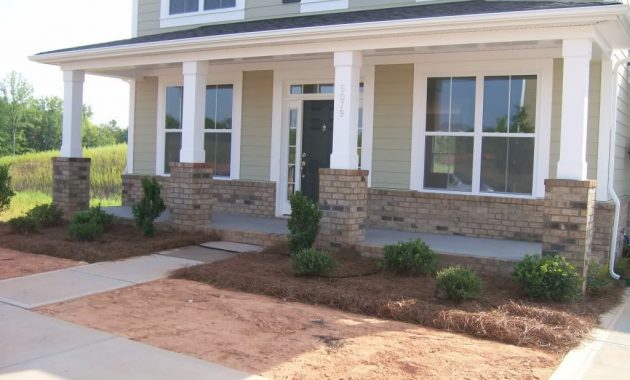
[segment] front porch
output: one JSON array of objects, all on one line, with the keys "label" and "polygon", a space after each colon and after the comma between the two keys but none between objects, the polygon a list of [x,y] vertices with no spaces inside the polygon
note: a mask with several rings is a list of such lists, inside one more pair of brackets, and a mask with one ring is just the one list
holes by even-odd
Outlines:
[{"label": "front porch", "polygon": [[[440,256],[440,265],[465,265],[486,274],[507,276],[511,274],[513,264],[523,259],[525,255],[541,254],[542,250],[542,243],[522,241],[472,237],[429,233],[409,232],[370,227],[366,229],[366,236],[364,241],[357,245],[357,249],[364,255],[375,256],[380,256],[385,245],[391,244],[412,239],[422,239]],[[287,219],[274,217],[259,217],[215,212],[207,228],[221,235],[221,239],[241,243],[269,246],[279,242],[286,241],[288,230],[286,225]],[[124,220],[130,220],[133,218],[130,206],[106,207],[107,212]],[[167,226],[171,216],[167,209],[156,221]]]}]

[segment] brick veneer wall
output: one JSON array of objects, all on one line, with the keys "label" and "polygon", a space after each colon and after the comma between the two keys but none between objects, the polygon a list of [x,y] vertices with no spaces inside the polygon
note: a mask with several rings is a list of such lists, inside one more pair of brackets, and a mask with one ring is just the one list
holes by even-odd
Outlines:
[{"label": "brick veneer wall", "polygon": [[89,208],[90,192],[90,172],[91,158],[85,158],[53,157],[52,161],[53,169],[53,202],[64,212],[64,218],[69,219],[75,212]]},{"label": "brick veneer wall", "polygon": [[544,208],[544,201],[540,199],[524,199],[501,197],[443,194],[381,189],[370,189],[368,193],[369,198],[368,217],[370,226],[379,228],[396,229],[407,231],[463,235],[467,236],[532,241],[541,241],[543,229],[542,217]]},{"label": "brick veneer wall", "polygon": [[[592,259],[601,264],[607,263],[610,251],[609,249],[611,238],[610,232],[611,232],[614,214],[614,202],[596,202],[595,207],[594,225],[592,247]],[[620,217],[618,229],[617,250],[618,257],[621,253],[623,244],[623,234],[627,227],[629,219],[629,209],[630,197],[624,197],[620,199],[621,203]]]},{"label": "brick veneer wall", "polygon": [[[229,213],[271,217],[275,216],[275,193],[276,187],[274,182],[265,182],[234,180],[215,180],[212,185],[213,201],[213,209],[216,211]],[[129,207],[141,199],[143,193],[141,185],[141,175],[132,175],[122,175],[122,204]],[[162,186],[164,195],[170,181],[170,177],[157,176],[155,177]],[[168,200],[164,197],[168,205]]]},{"label": "brick veneer wall", "polygon": [[212,169],[208,164],[194,163],[178,163],[170,162],[171,176],[171,181],[166,192],[171,216],[171,223],[175,228],[185,230],[206,230],[211,221],[213,196],[212,195]]}]

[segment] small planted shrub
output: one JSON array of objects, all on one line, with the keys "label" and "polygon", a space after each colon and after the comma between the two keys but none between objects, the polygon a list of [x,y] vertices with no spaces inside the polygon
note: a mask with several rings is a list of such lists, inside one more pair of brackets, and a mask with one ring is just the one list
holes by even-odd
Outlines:
[{"label": "small planted shrub", "polygon": [[109,214],[102,210],[100,203],[98,206],[91,207],[86,211],[90,216],[94,220],[103,227],[104,230],[107,230],[113,223],[115,219],[114,215]]},{"label": "small planted shrub", "polygon": [[153,236],[155,232],[154,222],[156,218],[160,216],[165,209],[165,205],[163,200],[161,197],[161,188],[156,179],[154,178],[143,178],[142,181],[143,193],[143,197],[140,202],[134,205],[132,209],[135,222],[137,227],[140,228],[145,236]]},{"label": "small planted shrub", "polygon": [[429,275],[435,273],[438,259],[437,256],[425,242],[419,239],[401,242],[391,245],[384,246],[384,257],[382,261],[382,266],[385,271],[392,271],[400,274],[423,275]]},{"label": "small planted shrub", "polygon": [[62,210],[58,208],[55,204],[43,204],[35,207],[29,211],[25,214],[37,221],[40,226],[45,227],[53,227],[61,225],[63,221],[63,214]]},{"label": "small planted shrub", "polygon": [[580,278],[574,266],[568,262],[566,258],[559,256],[542,256],[538,255],[532,256],[527,255],[522,262],[515,264],[513,277],[523,288],[528,295],[535,299],[545,301],[553,301],[564,302],[571,301],[579,297],[581,292],[581,283]]},{"label": "small planted shrub", "polygon": [[590,262],[587,275],[587,290],[590,295],[598,296],[606,292],[606,291],[614,286],[615,282],[610,276],[608,272],[608,267],[604,265],[601,265],[595,262]]},{"label": "small planted shrub", "polygon": [[26,215],[10,219],[8,222],[8,224],[11,230],[16,233],[27,234],[36,232],[39,228],[38,221],[34,218]]},{"label": "small planted shrub", "polygon": [[293,254],[312,247],[319,232],[320,226],[321,212],[318,205],[300,192],[296,192],[291,197],[290,201],[292,212],[288,221],[289,237],[289,246],[291,254]]},{"label": "small planted shrub", "polygon": [[295,274],[302,275],[321,275],[330,272],[335,269],[336,265],[337,265],[335,261],[328,253],[310,248],[294,253],[291,258],[293,270]]},{"label": "small planted shrub", "polygon": [[436,276],[437,284],[437,289],[445,294],[450,299],[457,301],[467,300],[476,298],[480,294],[481,286],[481,281],[478,275],[471,270],[460,266],[455,266],[442,269],[438,271]]},{"label": "small planted shrub", "polygon": [[9,165],[0,165],[0,214],[6,210],[9,206],[12,198],[15,194],[11,187],[11,177],[9,174]]},{"label": "small planted shrub", "polygon": [[69,226],[69,232],[71,236],[78,240],[85,241],[93,241],[100,237],[107,228],[115,221],[113,216],[104,212],[99,205],[88,210],[78,212],[71,218]]}]

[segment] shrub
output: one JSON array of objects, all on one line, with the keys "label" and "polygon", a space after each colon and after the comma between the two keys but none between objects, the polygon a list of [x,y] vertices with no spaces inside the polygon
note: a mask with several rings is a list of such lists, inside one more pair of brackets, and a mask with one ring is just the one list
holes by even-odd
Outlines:
[{"label": "shrub", "polygon": [[291,260],[294,273],[300,275],[320,275],[332,271],[336,267],[336,263],[330,255],[324,252],[309,248],[298,252],[292,255]]},{"label": "shrub", "polygon": [[100,237],[107,228],[115,221],[113,216],[104,212],[99,205],[99,206],[92,207],[88,210],[78,212],[70,219],[69,231],[70,235],[78,240],[85,241],[92,241]]},{"label": "shrub", "polygon": [[9,165],[0,165],[0,213],[6,210],[9,206],[12,198],[15,194],[11,187],[11,177],[9,174]]},{"label": "shrub", "polygon": [[289,237],[289,244],[290,252],[293,254],[312,247],[319,232],[320,226],[321,212],[318,205],[300,192],[296,192],[291,197],[290,201],[292,212],[288,221]]},{"label": "shrub", "polygon": [[38,231],[39,225],[36,219],[32,217],[28,216],[21,216],[19,217],[13,218],[8,221],[8,225],[13,232],[25,234],[32,233]]},{"label": "shrub", "polygon": [[425,242],[419,239],[401,242],[391,245],[384,246],[384,258],[382,262],[383,269],[386,270],[404,274],[421,275],[427,275],[435,273],[437,262],[437,256]]},{"label": "shrub", "polygon": [[86,211],[94,221],[102,226],[104,230],[107,230],[113,223],[115,219],[114,215],[109,214],[102,210],[100,203],[99,205],[91,207]]},{"label": "shrub", "polygon": [[142,178],[142,184],[144,195],[140,202],[134,205],[132,209],[135,222],[137,227],[140,228],[145,236],[153,236],[155,232],[154,221],[165,209],[165,205],[163,200],[161,197],[161,188],[156,179],[154,178]]},{"label": "shrub", "polygon": [[45,227],[52,227],[61,225],[63,220],[63,212],[54,204],[44,204],[35,207],[28,211],[26,215],[32,218],[37,221],[40,226]]},{"label": "shrub", "polygon": [[587,275],[587,290],[589,294],[597,296],[602,294],[608,289],[614,286],[615,282],[609,275],[608,267],[605,265],[601,265],[595,262],[590,262]]},{"label": "shrub", "polygon": [[630,258],[620,257],[617,261],[615,265],[615,272],[625,277],[629,274],[628,272],[630,268]]},{"label": "shrub", "polygon": [[538,255],[532,256],[527,255],[524,260],[516,264],[514,268],[514,278],[524,289],[529,296],[537,300],[566,302],[578,298],[581,292],[581,281],[575,267],[566,260],[566,258],[559,256],[543,256]]},{"label": "shrub", "polygon": [[449,299],[452,299],[458,301],[467,300],[476,298],[480,294],[481,286],[481,281],[478,275],[471,270],[460,266],[455,266],[442,269],[437,272],[436,278],[438,291],[443,291]]}]

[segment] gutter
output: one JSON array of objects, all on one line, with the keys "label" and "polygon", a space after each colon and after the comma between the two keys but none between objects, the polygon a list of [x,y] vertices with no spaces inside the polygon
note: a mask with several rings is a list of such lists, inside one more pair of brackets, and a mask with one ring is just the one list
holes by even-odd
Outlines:
[{"label": "gutter", "polygon": [[621,207],[620,200],[614,189],[614,171],[615,157],[617,122],[617,109],[618,99],[617,88],[618,90],[617,80],[619,75],[618,70],[621,65],[630,63],[630,58],[625,58],[615,63],[612,75],[613,86],[612,88],[614,101],[612,102],[612,125],[610,129],[609,162],[608,191],[614,203],[614,217],[611,235],[611,240],[609,256],[609,273],[612,278],[616,280],[620,280],[620,275],[616,273],[614,269],[617,251],[617,240],[620,212]]},{"label": "gutter", "polygon": [[593,6],[574,8],[561,8],[549,10],[536,10],[455,16],[448,16],[418,19],[366,22],[361,23],[307,27],[301,28],[252,32],[138,43],[133,43],[115,46],[96,47],[73,50],[42,53],[28,57],[31,61],[50,64],[58,64],[116,56],[118,57],[177,52],[188,49],[192,46],[196,49],[245,46],[294,42],[302,43],[316,41],[325,38],[344,38],[343,33],[366,36],[382,36],[386,34],[418,32],[442,32],[460,30],[466,28],[482,26],[486,29],[516,25],[520,27],[546,24],[557,25],[562,21],[574,24],[600,22],[602,17],[617,18],[626,15],[627,6],[620,4],[607,6]]}]

